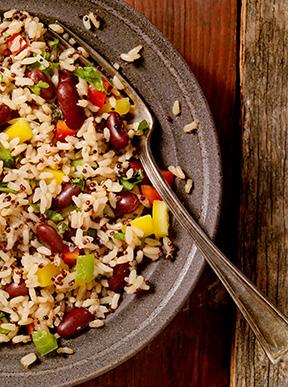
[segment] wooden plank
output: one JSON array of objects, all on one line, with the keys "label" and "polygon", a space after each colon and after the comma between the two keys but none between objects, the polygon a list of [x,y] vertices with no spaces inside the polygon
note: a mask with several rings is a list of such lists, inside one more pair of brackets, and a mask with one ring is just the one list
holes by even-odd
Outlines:
[{"label": "wooden plank", "polygon": [[[235,128],[236,117],[235,98],[236,76],[236,40],[237,0],[207,0],[203,1],[193,0],[126,0],[161,30],[184,57],[196,76],[209,102],[217,127],[221,144],[224,167],[225,181],[223,214],[217,243],[229,255],[235,255],[237,200],[237,180],[236,176],[238,147],[238,134]],[[93,381],[84,384],[85,387],[154,387],[158,386],[169,387],[223,387],[228,385],[231,321],[231,305],[228,303],[226,293],[208,268],[185,307],[165,330],[145,349],[124,364]]]},{"label": "wooden plank", "polygon": [[[283,313],[288,312],[287,298],[288,230],[287,216],[288,212],[288,161],[287,157],[288,123],[287,96],[288,74],[287,68],[288,64],[288,13],[287,0],[244,0],[242,5],[241,26],[241,58],[240,67],[242,134],[242,182],[240,224],[240,263],[245,272],[257,285],[279,308]],[[234,346],[235,350],[232,360],[231,383],[234,387],[269,386],[288,386],[287,364],[271,366],[242,317],[238,314]]]}]

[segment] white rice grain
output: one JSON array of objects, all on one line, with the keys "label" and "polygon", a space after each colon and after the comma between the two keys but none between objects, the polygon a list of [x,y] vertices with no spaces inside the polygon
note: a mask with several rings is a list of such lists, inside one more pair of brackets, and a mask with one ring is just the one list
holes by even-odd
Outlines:
[{"label": "white rice grain", "polygon": [[195,129],[196,131],[198,127],[198,123],[195,121],[194,121],[190,123],[185,125],[183,128],[183,131],[186,133],[190,133],[195,131]]},{"label": "white rice grain", "polygon": [[181,108],[180,103],[178,100],[175,100],[175,101],[172,108],[172,112],[174,116],[178,116],[181,112]]},{"label": "white rice grain", "polygon": [[37,357],[35,353],[30,353],[28,354],[23,357],[22,357],[20,361],[23,367],[25,368],[29,368],[29,366],[31,366],[37,359]]}]

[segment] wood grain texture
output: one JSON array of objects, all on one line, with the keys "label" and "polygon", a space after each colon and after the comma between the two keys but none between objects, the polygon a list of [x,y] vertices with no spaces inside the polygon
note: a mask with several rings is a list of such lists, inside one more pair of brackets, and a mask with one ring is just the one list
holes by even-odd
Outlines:
[{"label": "wood grain texture", "polygon": [[[218,245],[229,255],[236,255],[238,199],[238,184],[239,134],[236,124],[237,120],[235,103],[236,83],[236,60],[237,0],[126,0],[130,5],[143,14],[167,37],[183,56],[196,76],[206,96],[214,117],[219,135],[224,168],[224,191],[222,216],[217,241]],[[199,387],[221,387],[228,386],[229,380],[230,335],[232,318],[231,305],[224,290],[208,267],[195,290],[183,309],[173,321],[150,345],[124,364],[92,381],[85,383],[82,387]]]},{"label": "wood grain texture", "polygon": [[[287,235],[288,229],[287,217],[288,213],[288,161],[287,157],[288,131],[288,102],[287,98],[288,74],[288,9],[286,0],[244,0],[242,6],[241,29],[241,61],[240,65],[242,129],[243,133],[242,146],[242,182],[240,224],[240,263],[245,272],[282,312],[288,313],[287,285],[288,243]],[[247,325],[239,315],[236,327],[234,356],[232,360],[232,386],[239,387],[262,386],[284,387],[288,385],[288,373],[287,362],[276,366],[271,366]]]}]

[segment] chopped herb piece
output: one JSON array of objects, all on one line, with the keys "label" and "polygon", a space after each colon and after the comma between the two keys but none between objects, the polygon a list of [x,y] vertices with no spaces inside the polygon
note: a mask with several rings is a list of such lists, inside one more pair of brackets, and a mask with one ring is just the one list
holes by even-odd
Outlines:
[{"label": "chopped herb piece", "polygon": [[125,234],[121,232],[117,232],[114,236],[115,239],[120,240],[125,240]]},{"label": "chopped herb piece", "polygon": [[7,186],[7,183],[1,182],[0,183],[0,192],[7,193],[11,193],[16,194],[16,191],[12,189]]},{"label": "chopped herb piece", "polygon": [[121,177],[120,179],[120,183],[123,187],[126,190],[131,191],[135,186],[136,185],[142,181],[144,177],[144,174],[142,170],[136,171],[131,178],[125,177]]},{"label": "chopped herb piece", "polygon": [[1,146],[0,147],[0,160],[2,160],[5,167],[12,168],[13,168],[15,164],[15,160],[12,156],[10,150],[5,148]]},{"label": "chopped herb piece", "polygon": [[95,238],[97,235],[97,230],[95,229],[89,228],[85,233],[84,231],[83,235],[88,236]]},{"label": "chopped herb piece", "polygon": [[76,166],[82,166],[84,165],[84,161],[81,157],[80,159],[77,159],[72,161],[72,165],[76,168],[78,167]]},{"label": "chopped herb piece", "polygon": [[38,352],[41,356],[43,356],[53,351],[58,348],[57,340],[53,334],[44,330],[40,330],[32,333],[32,339],[35,346]]},{"label": "chopped herb piece", "polygon": [[35,94],[39,96],[40,95],[41,89],[45,89],[49,88],[49,84],[48,83],[41,80],[38,82],[39,83],[33,86],[30,86],[30,90]]},{"label": "chopped herb piece", "polygon": [[30,187],[33,189],[35,189],[37,185],[37,180],[36,179],[33,179],[29,180]]},{"label": "chopped herb piece", "polygon": [[3,34],[3,38],[6,40],[10,38],[11,36],[11,35],[5,32]]},{"label": "chopped herb piece", "polygon": [[0,83],[4,82],[3,81],[3,77],[4,79],[3,73],[0,72]]},{"label": "chopped herb piece", "polygon": [[[5,314],[6,313],[0,312],[0,324],[7,323],[9,323],[9,321]],[[9,331],[9,330],[0,327],[0,334],[4,334],[4,335],[10,332]]]},{"label": "chopped herb piece", "polygon": [[111,207],[107,204],[106,205],[104,208],[103,213],[106,216],[113,218],[115,217],[115,215]]},{"label": "chopped herb piece", "polygon": [[33,208],[35,213],[40,213],[40,206],[36,204],[32,203],[31,202],[30,207],[32,207]]},{"label": "chopped herb piece", "polygon": [[52,49],[57,49],[59,43],[59,39],[58,38],[54,38],[53,40],[48,42],[49,47]]},{"label": "chopped herb piece", "polygon": [[64,220],[64,217],[59,213],[55,211],[51,210],[47,210],[45,213],[48,218],[55,222],[60,222]]},{"label": "chopped herb piece", "polygon": [[101,91],[105,92],[105,90],[100,72],[99,72],[92,66],[88,66],[86,67],[78,67],[74,72],[75,75],[85,80],[94,87],[98,90]]},{"label": "chopped herb piece", "polygon": [[68,226],[65,222],[62,222],[58,223],[56,227],[57,227],[57,229],[60,234],[64,234],[68,227]]},{"label": "chopped herb piece", "polygon": [[54,62],[50,62],[49,65],[49,69],[52,70],[57,69],[59,67],[59,63]]},{"label": "chopped herb piece", "polygon": [[42,56],[43,56],[44,59],[48,61],[50,60],[51,54],[49,52],[45,51]]},{"label": "chopped herb piece", "polygon": [[71,182],[73,186],[78,187],[83,191],[85,188],[85,180],[83,176],[75,178]]},{"label": "chopped herb piece", "polygon": [[149,129],[149,125],[147,121],[146,120],[142,120],[139,124],[137,130],[136,129],[136,134],[142,134],[144,132]]},{"label": "chopped herb piece", "polygon": [[60,108],[60,107],[55,104],[53,104],[51,108],[52,110],[52,117],[58,120],[63,120],[63,114]]}]

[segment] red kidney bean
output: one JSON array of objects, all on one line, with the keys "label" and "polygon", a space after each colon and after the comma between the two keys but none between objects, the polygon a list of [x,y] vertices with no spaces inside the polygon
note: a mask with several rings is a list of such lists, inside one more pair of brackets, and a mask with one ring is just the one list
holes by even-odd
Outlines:
[{"label": "red kidney bean", "polygon": [[123,148],[127,146],[129,142],[129,137],[123,126],[123,121],[120,115],[116,112],[110,112],[108,117],[107,120],[107,126],[110,132],[110,145],[111,143],[113,149],[118,150]]},{"label": "red kidney bean", "polygon": [[74,80],[74,76],[73,72],[72,72],[68,70],[61,70],[59,73],[59,83],[67,81]]},{"label": "red kidney bean", "polygon": [[0,126],[4,125],[5,124],[11,119],[12,119],[12,111],[7,105],[3,104],[1,105],[0,106]]},{"label": "red kidney bean", "polygon": [[55,229],[47,223],[41,222],[43,223],[39,223],[36,227],[36,233],[37,237],[41,240],[48,246],[52,253],[61,253],[64,247],[63,241],[61,237]]},{"label": "red kidney bean", "polygon": [[48,84],[50,86],[47,88],[42,88],[40,91],[40,96],[46,100],[47,101],[51,101],[55,98],[56,94],[56,90],[54,85],[47,75],[40,70],[38,69],[33,69],[26,75],[30,78],[30,80],[31,78],[36,86],[40,81],[42,81]]},{"label": "red kidney bean", "polygon": [[72,79],[70,79],[59,83],[57,90],[57,98],[64,117],[65,122],[70,129],[78,130],[82,125],[85,119],[85,113],[83,107],[77,105],[79,98],[76,88]]},{"label": "red kidney bean", "polygon": [[56,209],[62,209],[72,204],[73,202],[71,197],[76,196],[80,194],[81,190],[79,187],[74,186],[70,183],[66,183],[63,188],[62,190],[54,200],[54,205]]},{"label": "red kidney bean", "polygon": [[57,333],[62,337],[67,338],[73,337],[79,333],[86,328],[93,319],[93,315],[86,309],[82,307],[78,307],[80,308],[75,308],[68,312],[64,317],[59,325],[56,329]]},{"label": "red kidney bean", "polygon": [[128,276],[129,272],[128,267],[129,269],[129,263],[122,263],[124,264],[119,264],[114,267],[113,271],[113,275],[112,277],[108,279],[109,289],[115,292],[118,292],[122,290],[126,284],[124,278]]},{"label": "red kidney bean", "polygon": [[116,216],[121,216],[125,214],[134,212],[138,207],[140,203],[138,199],[136,194],[126,191],[124,191],[117,194],[116,199],[116,206],[115,211],[114,211]]},{"label": "red kidney bean", "polygon": [[21,280],[19,284],[13,282],[5,286],[5,291],[9,294],[10,298],[12,298],[20,296],[25,296],[29,294],[29,292],[28,288],[27,288],[24,280]]},{"label": "red kidney bean", "polygon": [[129,167],[133,169],[133,170],[137,172],[138,171],[142,171],[143,173],[143,179],[141,183],[142,184],[149,184],[149,180],[147,175],[146,172],[145,172],[141,162],[139,161],[141,160],[133,160],[129,162]]}]

